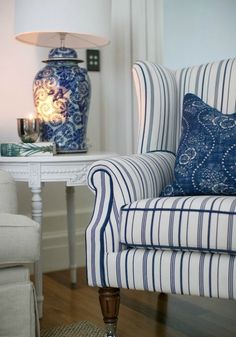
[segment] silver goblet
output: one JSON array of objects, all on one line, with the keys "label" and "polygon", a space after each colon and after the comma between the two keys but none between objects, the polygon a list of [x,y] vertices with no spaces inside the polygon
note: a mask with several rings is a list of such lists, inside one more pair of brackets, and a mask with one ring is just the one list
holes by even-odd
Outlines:
[{"label": "silver goblet", "polygon": [[40,132],[40,119],[36,118],[17,118],[17,126],[18,134],[23,143],[34,143],[38,139]]}]

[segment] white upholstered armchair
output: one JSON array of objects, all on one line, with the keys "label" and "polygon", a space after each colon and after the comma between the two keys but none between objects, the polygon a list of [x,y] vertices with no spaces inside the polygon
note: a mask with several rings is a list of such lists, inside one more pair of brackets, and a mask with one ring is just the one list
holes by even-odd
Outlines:
[{"label": "white upholstered armchair", "polygon": [[0,337],[34,337],[39,336],[39,328],[37,310],[33,285],[29,277],[29,268],[23,264],[32,263],[39,259],[40,232],[40,228],[38,224],[26,216],[16,214],[17,212],[17,197],[15,184],[11,176],[6,172],[0,170]]},{"label": "white upholstered armchair", "polygon": [[[133,68],[133,74],[139,106],[139,133],[137,154],[98,162],[93,165],[88,176],[89,185],[96,195],[93,217],[86,231],[88,285],[100,287],[100,301],[108,336],[115,336],[115,327],[118,315],[119,301],[119,288],[126,288],[168,293],[194,295],[232,299],[236,299],[236,197],[224,195],[204,195],[160,197],[161,190],[174,179],[175,154],[178,147],[181,131],[182,109],[184,94],[193,93],[210,105],[226,114],[234,113],[236,105],[236,59],[222,61],[184,69],[174,72],[150,62],[137,62]],[[235,147],[231,155],[236,156]]]}]

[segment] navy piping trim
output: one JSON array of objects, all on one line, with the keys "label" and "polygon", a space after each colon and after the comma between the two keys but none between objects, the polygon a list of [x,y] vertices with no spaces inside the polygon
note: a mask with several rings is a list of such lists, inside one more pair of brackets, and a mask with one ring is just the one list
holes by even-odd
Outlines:
[{"label": "navy piping trim", "polygon": [[154,245],[144,244],[146,245],[131,243],[133,244],[127,243],[126,243],[122,241],[121,243],[126,246],[127,249],[133,249],[131,248],[137,249],[135,248],[152,249],[169,250],[185,252],[188,251],[196,251],[210,253],[220,253],[235,254],[236,256],[236,250],[219,249],[211,248],[210,249],[206,248],[182,246],[181,247],[177,246],[165,245]]},{"label": "navy piping trim", "polygon": [[[89,171],[88,175],[90,175],[91,173],[89,172],[93,171],[92,174],[93,175],[94,174],[97,172],[101,171],[107,173],[111,178],[110,170],[112,173],[112,169],[108,166],[107,167],[103,161],[103,168],[101,168],[100,164],[97,164],[92,167]],[[121,170],[119,168],[115,163],[115,161],[110,160],[106,159],[106,163],[107,162],[113,165],[118,170],[121,175],[123,179],[123,181],[126,186],[129,196],[130,198],[130,192],[127,185],[125,178],[124,180],[124,175],[123,175]],[[123,189],[121,188],[119,180],[115,174],[114,175],[114,179],[118,184],[122,193],[123,199],[125,199],[123,193]],[[93,190],[94,188],[95,187],[90,185]]]},{"label": "navy piping trim", "polygon": [[191,212],[208,213],[225,214],[232,215],[236,215],[236,212],[227,211],[215,210],[208,210],[202,209],[204,210],[198,209],[190,209],[172,208],[134,208],[124,208],[128,206],[126,205],[125,205],[121,207],[121,211],[129,212],[130,211],[152,211],[150,212],[157,211],[162,211],[177,212],[175,211],[184,212]]},{"label": "navy piping trim", "polygon": [[213,254],[210,258],[209,269],[209,297],[212,297],[212,262]]},{"label": "navy piping trim", "polygon": [[183,264],[184,252],[181,257],[180,266],[180,289],[182,295],[183,293]]},{"label": "navy piping trim", "polygon": [[[95,201],[97,198],[97,190],[95,186],[94,187],[93,177],[91,177],[91,179],[89,183],[89,187],[93,190],[93,192],[95,195]],[[88,263],[87,260],[88,262],[87,246],[87,241],[86,239],[87,235],[87,231],[89,227],[90,226],[87,226],[85,232],[85,245],[86,259],[86,263]],[[94,202],[92,214],[89,222],[90,223],[94,216],[95,211],[95,207],[96,203]],[[86,268],[86,278],[88,282],[88,268]]]},{"label": "navy piping trim", "polygon": [[[158,65],[154,64],[155,72],[155,73],[159,75],[160,76],[157,76],[159,80],[159,84],[160,82],[162,84],[163,92],[163,103],[162,103],[164,106],[164,112],[162,116],[163,118],[163,128],[165,128],[166,124],[166,114],[167,116],[166,109],[166,78],[165,73]],[[160,146],[162,149],[163,145],[164,137],[164,133],[162,133],[161,142]]]},{"label": "navy piping trim", "polygon": [[128,254],[126,254],[125,261],[125,275],[126,285],[127,289],[129,289],[128,276],[128,261],[127,263],[128,259]]},{"label": "navy piping trim", "polygon": [[[101,228],[100,235],[100,249],[100,262],[101,280],[101,284],[104,288],[106,285],[105,276],[104,257],[105,253],[104,248],[104,235],[105,229],[107,225],[109,220],[113,202],[113,195],[114,197],[113,190],[113,184],[112,179],[109,173],[105,170],[99,170],[109,175],[111,190],[111,194],[108,206],[106,217]],[[92,183],[96,194],[97,196],[97,190],[94,184],[94,175],[92,175],[91,179],[91,183]]]},{"label": "navy piping trim", "polygon": [[173,154],[176,158],[176,153],[173,152],[169,150],[152,150],[145,152],[148,153],[154,153],[158,152],[163,153],[168,153]]},{"label": "navy piping trim", "polygon": [[155,276],[154,278],[155,274],[155,261],[156,251],[155,251],[152,257],[152,279],[153,287],[153,291],[156,291],[155,282]]},{"label": "navy piping trim", "polygon": [[[145,90],[144,88],[145,93],[144,97],[145,99],[144,116],[144,123],[142,131],[141,144],[141,153],[143,152],[144,142],[144,134],[143,130],[147,129],[146,128],[147,121],[147,98],[146,100],[147,94],[147,87],[146,78],[144,73],[143,66],[142,62],[136,64],[140,71],[142,75],[142,77],[144,84]],[[141,76],[139,73],[138,77],[140,78]]]},{"label": "navy piping trim", "polygon": [[228,66],[228,64],[230,60],[229,58],[226,63],[224,71],[223,80],[222,79],[223,83],[222,87],[221,100],[221,112],[223,108],[224,89],[225,87],[225,81],[226,73]]},{"label": "navy piping trim", "polygon": [[201,97],[203,98],[204,87],[205,81],[206,70],[209,64],[208,63],[206,64],[205,65],[203,73],[202,84]]}]

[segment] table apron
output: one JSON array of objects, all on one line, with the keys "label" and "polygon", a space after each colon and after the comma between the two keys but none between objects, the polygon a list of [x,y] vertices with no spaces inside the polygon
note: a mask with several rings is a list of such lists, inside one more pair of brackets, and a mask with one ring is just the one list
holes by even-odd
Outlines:
[{"label": "table apron", "polygon": [[33,188],[40,187],[42,182],[65,182],[67,186],[74,186],[87,185],[87,173],[91,164],[95,161],[80,161],[76,162],[59,162],[51,163],[43,162],[19,163],[21,162],[16,163],[14,162],[10,163],[0,162],[0,168],[9,172],[17,182],[18,181],[28,182],[29,187]]}]

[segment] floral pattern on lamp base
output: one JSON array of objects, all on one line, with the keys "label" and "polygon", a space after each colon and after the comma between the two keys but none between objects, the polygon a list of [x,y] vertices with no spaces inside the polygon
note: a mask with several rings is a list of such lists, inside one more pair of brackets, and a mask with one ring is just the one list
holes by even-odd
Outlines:
[{"label": "floral pattern on lamp base", "polygon": [[37,73],[33,85],[34,102],[37,116],[41,121],[41,140],[46,141],[55,142],[58,153],[63,153],[86,152],[87,148],[86,137],[91,88],[87,70],[78,66],[79,62],[76,51],[72,48],[53,48],[49,53],[49,58],[45,62],[46,66]]}]

